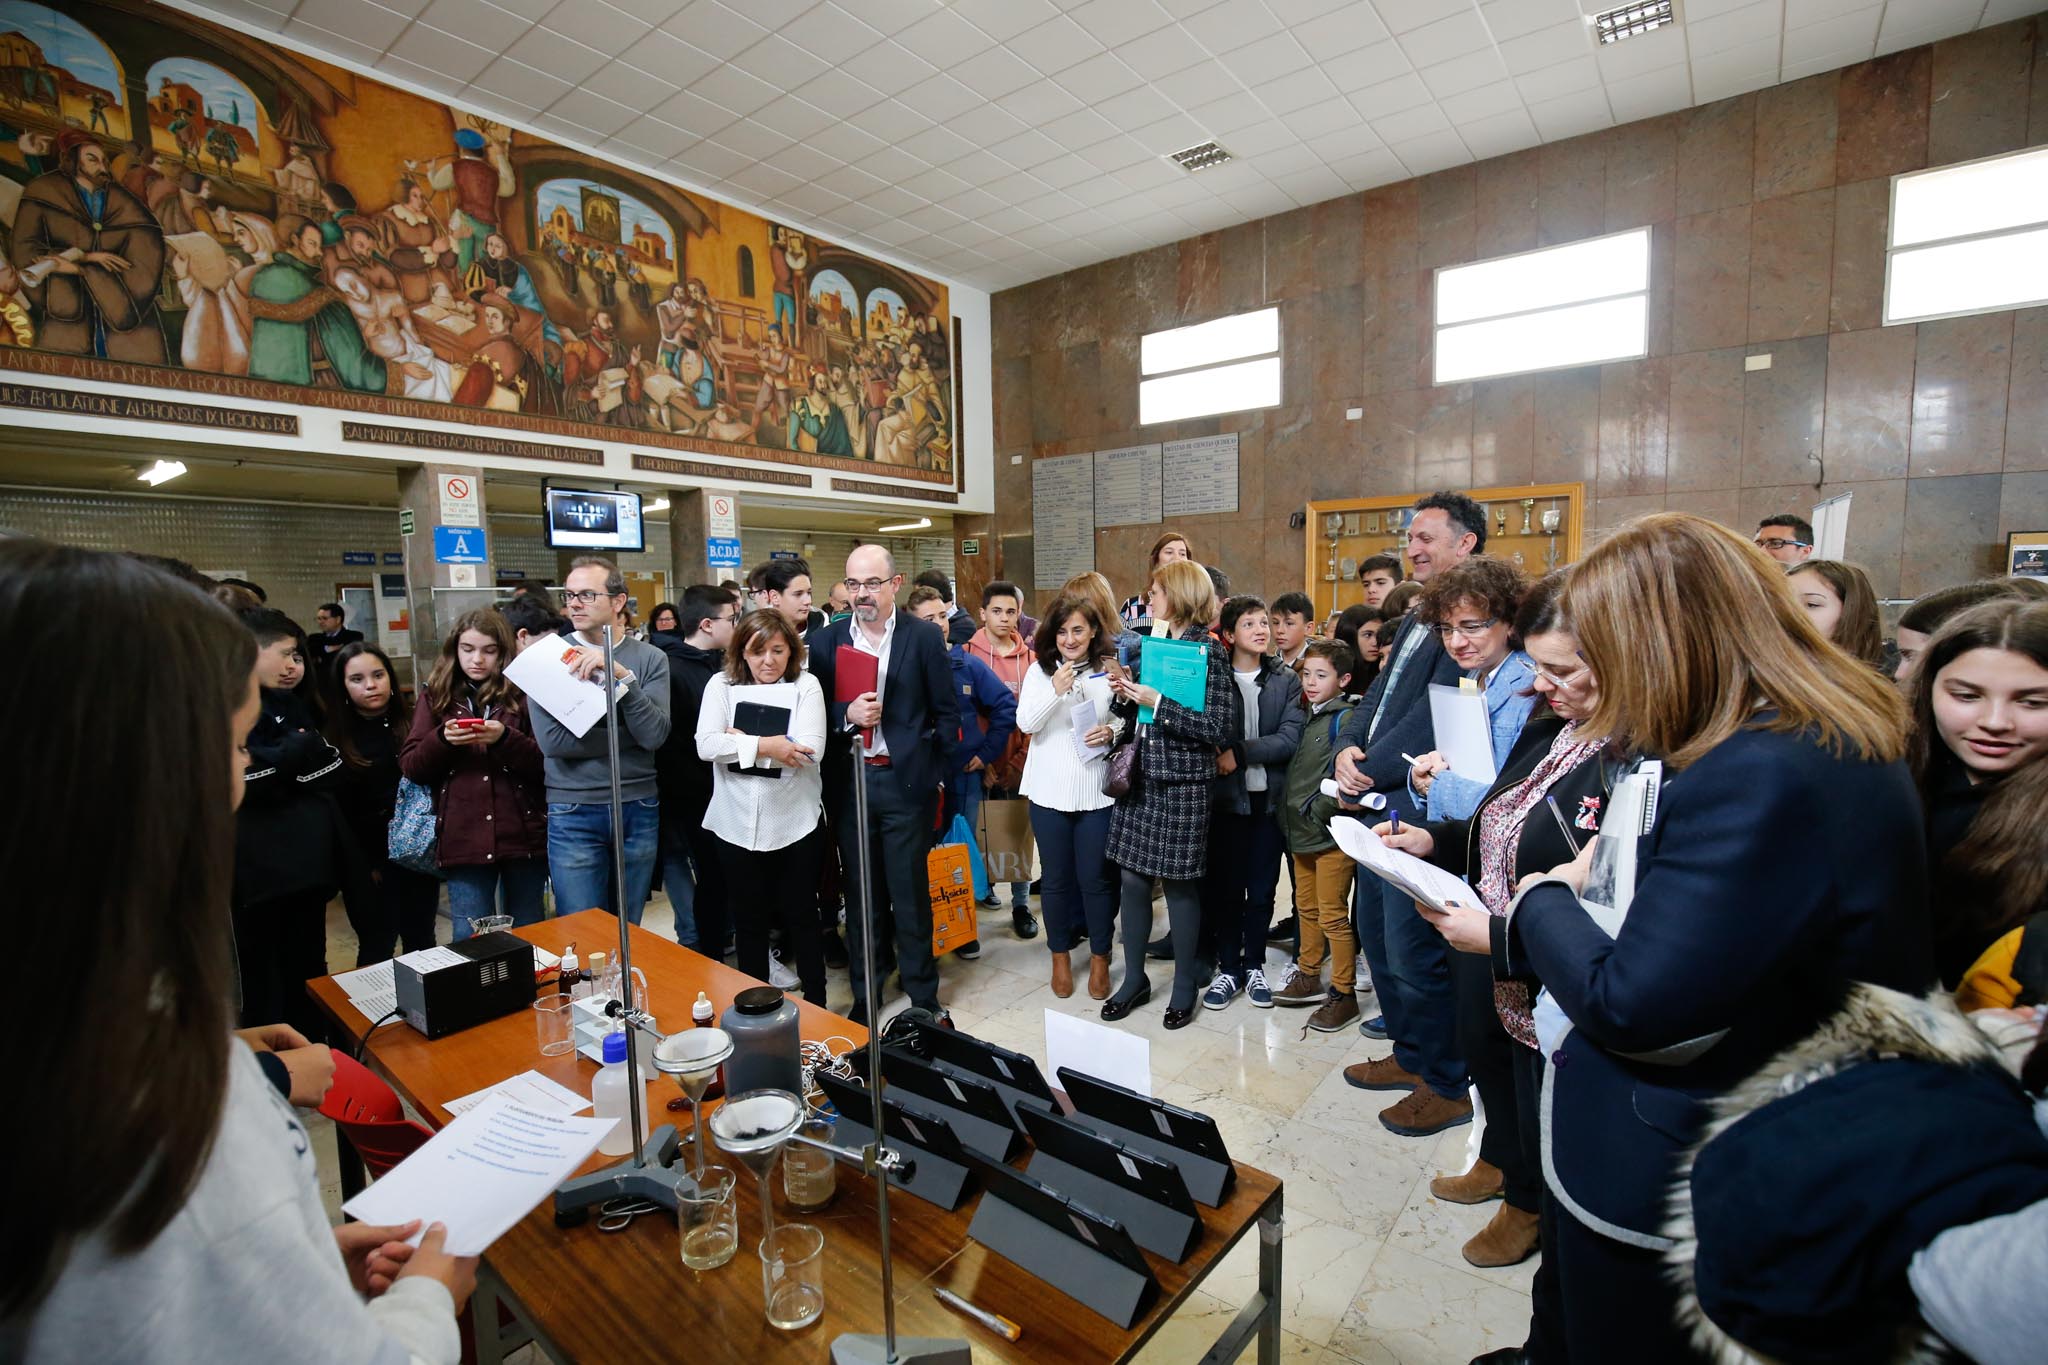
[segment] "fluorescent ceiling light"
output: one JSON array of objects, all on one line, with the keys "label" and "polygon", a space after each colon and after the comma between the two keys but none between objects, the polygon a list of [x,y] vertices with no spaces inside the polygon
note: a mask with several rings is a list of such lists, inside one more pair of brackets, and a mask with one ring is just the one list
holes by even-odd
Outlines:
[{"label": "fluorescent ceiling light", "polygon": [[1156,375],[1278,352],[1279,347],[1277,307],[1220,318],[1205,323],[1144,335],[1141,340],[1141,374]]},{"label": "fluorescent ceiling light", "polygon": [[1218,414],[1277,406],[1280,401],[1280,358],[1276,356],[1140,381],[1139,390],[1139,424],[1146,425]]},{"label": "fluorescent ceiling light", "polygon": [[1443,384],[1543,369],[1557,369],[1638,357],[1646,354],[1646,295],[1636,295],[1442,328],[1436,332],[1435,383]]},{"label": "fluorescent ceiling light", "polygon": [[2038,148],[2028,151],[1899,177],[1895,183],[1890,246],[1896,248],[2048,222],[2048,149]]},{"label": "fluorescent ceiling light", "polygon": [[157,486],[183,475],[187,472],[187,467],[183,462],[159,459],[151,466],[138,473],[138,480]]},{"label": "fluorescent ceiling light", "polygon": [[1644,291],[1648,283],[1650,233],[1647,227],[1530,252],[1439,270],[1436,283],[1436,323],[1441,326]]},{"label": "fluorescent ceiling light", "polygon": [[878,533],[887,533],[910,532],[927,529],[933,525],[932,520],[928,517],[922,517],[913,522],[879,526]]},{"label": "fluorescent ceiling light", "polygon": [[2048,303],[2048,156],[2048,148],[2026,151],[1894,177],[1887,249],[1884,324],[1889,325]]},{"label": "fluorescent ceiling light", "polygon": [[1894,252],[1887,258],[1886,325],[1957,314],[2001,310],[2048,302],[2048,227]]}]

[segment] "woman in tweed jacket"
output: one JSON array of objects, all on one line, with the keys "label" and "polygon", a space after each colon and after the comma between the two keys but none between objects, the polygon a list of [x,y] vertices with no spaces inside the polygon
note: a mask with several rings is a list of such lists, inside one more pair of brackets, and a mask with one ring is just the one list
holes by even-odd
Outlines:
[{"label": "woman in tweed jacket", "polygon": [[1193,711],[1137,680],[1119,676],[1114,683],[1120,706],[1133,713],[1140,707],[1154,707],[1155,719],[1142,728],[1127,724],[1123,732],[1139,747],[1133,790],[1118,800],[1111,822],[1106,856],[1121,870],[1120,912],[1125,972],[1116,994],[1103,1005],[1102,1018],[1113,1023],[1150,999],[1150,984],[1145,974],[1145,951],[1152,924],[1151,880],[1164,881],[1174,959],[1174,980],[1164,1024],[1174,1030],[1191,1021],[1199,988],[1197,952],[1201,918],[1199,885],[1206,870],[1212,784],[1216,778],[1218,753],[1240,729],[1238,692],[1231,674],[1228,653],[1209,636],[1218,606],[1208,572],[1192,562],[1169,561],[1156,568],[1147,594],[1152,616],[1172,637],[1209,645],[1204,710]]}]

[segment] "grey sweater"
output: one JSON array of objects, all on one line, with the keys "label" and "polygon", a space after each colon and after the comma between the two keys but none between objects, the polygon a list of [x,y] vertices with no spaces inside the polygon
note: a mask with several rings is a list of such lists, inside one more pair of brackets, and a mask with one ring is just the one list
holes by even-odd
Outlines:
[{"label": "grey sweater", "polygon": [[[618,714],[623,723],[619,739],[619,776],[623,801],[646,800],[657,796],[656,755],[672,729],[668,656],[659,648],[627,636],[615,646],[614,656],[636,679],[618,700]],[[530,706],[535,737],[544,757],[547,801],[552,804],[591,804],[609,801],[607,721],[602,719],[579,739],[537,703]]]},{"label": "grey sweater", "polygon": [[297,1115],[266,1079],[252,1052],[238,1040],[231,1044],[229,1085],[217,1138],[189,1200],[155,1241],[134,1256],[113,1256],[98,1236],[76,1247],[51,1292],[31,1317],[0,1320],[0,1360],[55,1365],[181,1365],[196,1361],[290,1361],[297,1365],[454,1365],[461,1355],[453,1303],[444,1285],[424,1277],[405,1278],[367,1304],[351,1288],[321,1202],[311,1142]]}]

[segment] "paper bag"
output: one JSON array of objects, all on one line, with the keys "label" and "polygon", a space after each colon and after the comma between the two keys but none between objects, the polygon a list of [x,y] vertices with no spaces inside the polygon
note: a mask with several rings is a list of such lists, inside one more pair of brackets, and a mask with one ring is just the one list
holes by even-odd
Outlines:
[{"label": "paper bag", "polygon": [[1025,800],[985,800],[980,804],[977,833],[990,883],[1028,883],[1034,879],[1033,868],[1035,849],[1029,818],[1030,803]]},{"label": "paper bag", "polygon": [[927,864],[933,931],[932,949],[935,956],[944,954],[977,937],[973,886],[970,871],[969,847],[965,844],[949,843],[936,846],[927,853]]}]

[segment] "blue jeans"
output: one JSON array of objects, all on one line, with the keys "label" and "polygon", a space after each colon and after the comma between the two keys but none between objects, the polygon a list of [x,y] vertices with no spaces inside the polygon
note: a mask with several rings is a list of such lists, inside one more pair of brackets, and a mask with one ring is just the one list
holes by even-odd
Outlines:
[{"label": "blue jeans", "polygon": [[[978,830],[978,815],[982,802],[988,798],[982,780],[982,773],[978,772],[955,773],[945,790],[946,801],[942,811],[941,825],[949,826],[954,815],[963,816],[971,830]],[[1011,902],[1013,909],[1028,908],[1030,882],[1011,883]]]},{"label": "blue jeans", "polygon": [[1058,810],[1033,804],[1029,811],[1041,862],[1043,881],[1042,907],[1045,920],[1047,945],[1052,953],[1068,953],[1085,932],[1092,955],[1107,957],[1111,951],[1118,910],[1117,873],[1105,857],[1112,806],[1082,813]]},{"label": "blue jeans", "polygon": [[[1365,897],[1379,902],[1382,960],[1372,960],[1374,981],[1400,1066],[1421,1077],[1434,1092],[1453,1099],[1465,1097],[1470,1077],[1457,1043],[1457,1003],[1450,970],[1449,947],[1435,928],[1417,912],[1412,898],[1374,877],[1366,877]],[[1372,905],[1361,905],[1360,921],[1371,918]]]},{"label": "blue jeans", "polygon": [[680,945],[694,949],[699,946],[695,916],[697,873],[693,863],[687,829],[675,828],[672,821],[663,820],[659,833],[660,860],[664,887],[672,908],[675,937]]},{"label": "blue jeans", "polygon": [[[614,886],[610,807],[608,802],[548,805],[548,860],[558,914],[568,914],[599,906],[619,914],[620,899]],[[629,923],[639,924],[650,892],[659,845],[659,799],[649,798],[624,802],[624,910]]]},{"label": "blue jeans", "polygon": [[526,859],[476,866],[442,868],[446,880],[454,941],[471,937],[473,919],[498,913],[499,892],[502,886],[504,911],[512,916],[515,927],[540,923],[544,916],[543,890],[548,870],[542,859]]}]

